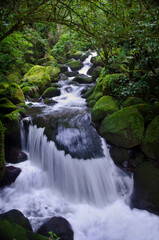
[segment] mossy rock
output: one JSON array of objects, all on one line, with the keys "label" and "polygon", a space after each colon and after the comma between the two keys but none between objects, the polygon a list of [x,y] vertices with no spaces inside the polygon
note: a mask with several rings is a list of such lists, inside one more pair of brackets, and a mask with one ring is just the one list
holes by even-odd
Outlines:
[{"label": "mossy rock", "polygon": [[21,69],[15,66],[11,71],[11,72],[7,74],[7,79],[10,81],[8,82],[13,82],[19,84],[22,78]]},{"label": "mossy rock", "polygon": [[29,70],[27,74],[25,74],[22,80],[22,82],[26,82],[30,85],[33,86],[33,85],[38,87],[40,93],[44,91],[45,89],[51,85],[51,81],[56,81],[58,76],[59,76],[60,71],[61,70],[57,67],[52,68],[51,66],[45,67],[37,65],[36,65]]},{"label": "mossy rock", "polygon": [[100,126],[100,130],[99,130],[102,137],[103,137],[109,142],[117,146],[125,148],[132,148],[135,146],[140,145],[143,139],[144,129],[144,120],[142,116],[135,106],[131,106],[126,108],[125,108],[116,112],[111,115],[110,115],[103,120]]},{"label": "mossy rock", "polygon": [[60,94],[60,90],[54,87],[50,87],[46,89],[42,95],[43,98],[49,98],[57,96],[61,95]]},{"label": "mossy rock", "polygon": [[102,97],[97,101],[92,110],[91,116],[92,114],[92,120],[94,121],[98,121],[103,119],[107,116],[115,112],[119,109],[115,102],[113,98],[109,96],[104,96]]},{"label": "mossy rock", "polygon": [[104,64],[102,59],[101,56],[95,56],[91,58],[91,64],[92,62],[95,66],[99,66],[104,67]]},{"label": "mossy rock", "polygon": [[95,80],[99,77],[102,70],[102,67],[99,66],[95,68],[92,73],[92,80],[95,81],[97,81]]},{"label": "mossy rock", "polygon": [[[134,176],[136,193],[138,195],[139,193],[139,204],[143,203],[144,206],[146,201],[148,208],[151,208],[148,210],[151,210],[159,212],[159,168],[155,167],[152,162],[144,162],[140,164],[135,168]],[[144,207],[142,206],[140,205],[140,207]]]},{"label": "mossy rock", "polygon": [[89,89],[88,89],[86,93],[85,94],[84,93],[82,97],[87,99],[93,92],[96,86],[95,85],[93,86]]},{"label": "mossy rock", "polygon": [[74,60],[76,61],[71,61],[66,64],[71,68],[72,71],[75,71],[81,69],[83,67],[83,63],[79,60]]},{"label": "mossy rock", "polygon": [[69,56],[69,58],[72,58],[76,60],[79,60],[83,53],[79,51],[78,51],[74,53],[71,53]]},{"label": "mossy rock", "polygon": [[15,239],[20,240],[48,240],[48,238],[32,232],[22,227],[15,223],[12,223],[6,220],[0,219],[0,233],[1,239],[6,240],[11,240]]},{"label": "mossy rock", "polygon": [[91,53],[89,52],[85,52],[87,53],[82,54],[80,58],[80,59],[82,62],[86,60],[86,58],[88,58]]},{"label": "mossy rock", "polygon": [[141,98],[137,97],[128,97],[122,104],[121,106],[124,107],[128,107],[132,105],[141,104],[145,103],[144,102]]},{"label": "mossy rock", "polygon": [[33,91],[32,87],[28,86],[26,86],[22,88],[22,90],[25,96],[28,96],[33,97]]},{"label": "mossy rock", "polygon": [[1,121],[0,122],[0,182],[2,178],[3,178],[5,169],[5,160],[4,145],[4,135],[5,129]]},{"label": "mossy rock", "polygon": [[159,159],[159,114],[158,116],[154,118],[150,124],[148,126],[145,134],[144,139],[141,145],[141,148],[145,155],[149,158],[155,159]]},{"label": "mossy rock", "polygon": [[0,98],[6,97],[7,98],[13,103],[16,104],[23,103],[25,102],[25,98],[23,93],[20,87],[15,83],[10,83],[12,84],[7,83],[4,83],[0,84]]},{"label": "mossy rock", "polygon": [[9,113],[17,109],[16,105],[14,105],[11,101],[6,98],[1,98],[0,101],[0,112],[4,114],[5,114]]},{"label": "mossy rock", "polygon": [[75,75],[77,76],[72,80],[77,82],[82,84],[84,84],[82,83],[87,84],[92,83],[92,78],[87,76],[88,75],[82,74],[77,74],[79,75]]},{"label": "mossy rock", "polygon": [[92,108],[96,103],[96,101],[94,100],[92,100],[88,102],[87,105],[88,107]]},{"label": "mossy rock", "polygon": [[44,58],[38,59],[37,63],[40,65],[44,65],[48,63],[49,62],[53,63],[54,65],[56,62],[56,61],[54,57],[50,55],[51,56],[48,56]]},{"label": "mossy rock", "polygon": [[29,63],[25,63],[22,68],[21,70],[22,70],[23,75],[27,73],[34,65],[34,64]]}]

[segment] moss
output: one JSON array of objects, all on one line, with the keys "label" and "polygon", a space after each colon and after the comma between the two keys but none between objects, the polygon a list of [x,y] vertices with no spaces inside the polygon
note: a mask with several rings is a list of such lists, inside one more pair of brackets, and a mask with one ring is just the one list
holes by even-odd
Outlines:
[{"label": "moss", "polygon": [[5,129],[1,121],[0,122],[0,181],[3,177],[5,168],[5,161],[4,146],[4,135]]},{"label": "moss", "polygon": [[17,108],[11,101],[6,98],[1,98],[0,101],[0,109],[1,113],[5,114],[8,113],[9,113],[15,110],[16,108],[17,110]]},{"label": "moss", "polygon": [[78,51],[74,53],[71,53],[69,56],[69,58],[74,58],[75,60],[79,60],[83,53],[79,51]]},{"label": "moss", "polygon": [[81,69],[83,67],[83,63],[79,60],[75,60],[77,61],[72,61],[68,62],[68,64],[67,65],[73,70],[71,71],[75,71]]},{"label": "moss", "polygon": [[[52,76],[53,74],[52,67],[45,67],[37,65],[33,67],[23,76],[22,82],[26,82],[30,85],[33,86],[33,85],[38,87],[40,92],[43,92],[46,88],[50,86],[51,82],[51,78]],[[50,76],[51,74],[51,77]]]},{"label": "moss", "polygon": [[1,239],[10,240],[16,239],[19,240],[48,240],[48,238],[32,232],[25,229],[17,224],[8,222],[7,220],[2,220],[1,218],[0,223],[0,233]]},{"label": "moss", "polygon": [[95,80],[99,77],[102,70],[102,67],[99,66],[95,68],[92,73],[92,77],[93,81],[97,81]]},{"label": "moss", "polygon": [[78,74],[78,76],[77,74],[73,80],[74,81],[75,81],[82,84],[83,83],[87,84],[92,83],[92,78],[87,76],[87,75],[82,74]]},{"label": "moss", "polygon": [[21,108],[19,109],[18,109],[14,111],[9,114],[4,115],[2,119],[2,121],[4,124],[6,128],[6,134],[11,134],[13,132],[17,131],[17,128],[19,132],[20,122],[20,117],[22,112],[23,114],[24,110],[25,109]]},{"label": "moss", "polygon": [[127,107],[132,105],[141,104],[145,102],[140,98],[136,97],[135,97],[128,97],[122,104],[121,106],[123,107]]},{"label": "moss", "polygon": [[96,101],[94,100],[92,100],[88,102],[87,105],[88,107],[92,108],[96,103]]},{"label": "moss", "polygon": [[113,113],[118,110],[119,110],[119,109],[114,101],[112,97],[108,96],[104,96],[102,97],[97,101],[92,110],[92,120],[95,121],[101,120],[105,117]]},{"label": "moss", "polygon": [[159,127],[159,114],[158,116],[154,118],[150,124],[148,126],[146,130],[146,131],[143,142],[141,145],[141,148],[145,155],[150,158],[155,159],[159,159]]},{"label": "moss", "polygon": [[135,174],[134,172],[135,181],[137,181],[137,183],[141,188],[143,192],[144,190],[144,194],[142,197],[144,196],[144,200],[145,200],[150,203],[159,211],[159,168],[157,168],[150,162],[145,162],[143,163],[142,163],[135,168]]},{"label": "moss", "polygon": [[23,75],[27,73],[34,65],[30,63],[25,63],[23,67],[22,66],[22,71]]},{"label": "moss", "polygon": [[20,87],[15,83],[10,83],[12,84],[6,83],[2,84],[0,84],[0,98],[1,98],[5,97],[9,99],[12,103],[17,104],[25,102],[24,94],[23,93]]},{"label": "moss", "polygon": [[87,99],[93,92],[96,86],[92,86],[85,94],[84,93],[82,97]]},{"label": "moss", "polygon": [[132,106],[131,106],[129,107],[128,107],[118,111],[107,117],[102,121],[100,128],[100,133],[104,138],[105,136],[106,140],[115,145],[120,147],[127,148],[131,148],[135,146],[140,145],[143,139],[144,129],[144,120],[142,116],[139,112],[136,107]]},{"label": "moss", "polygon": [[38,64],[41,65],[45,64],[49,62],[51,62],[55,64],[56,61],[54,57],[50,55],[44,58],[42,58],[38,60]]},{"label": "moss", "polygon": [[96,56],[91,58],[91,62],[96,66],[99,66],[103,67],[104,66],[103,61],[101,56]]},{"label": "moss", "polygon": [[42,95],[43,98],[49,98],[57,96],[61,95],[60,94],[60,90],[54,87],[50,87],[46,89]]},{"label": "moss", "polygon": [[27,95],[31,97],[33,97],[33,91],[32,87],[28,86],[26,86],[22,88],[22,90],[25,96]]}]

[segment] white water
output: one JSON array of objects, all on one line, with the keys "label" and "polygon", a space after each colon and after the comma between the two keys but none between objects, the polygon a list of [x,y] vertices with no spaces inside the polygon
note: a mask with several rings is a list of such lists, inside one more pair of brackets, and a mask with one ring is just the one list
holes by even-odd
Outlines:
[{"label": "white water", "polygon": [[[133,184],[132,178],[128,176],[116,167],[110,157],[109,152],[104,140],[100,140],[102,145],[103,153],[100,157],[95,157],[87,160],[72,158],[69,153],[66,155],[64,151],[57,149],[55,143],[51,141],[49,142],[44,134],[44,129],[30,125],[27,145],[23,133],[23,145],[28,153],[29,159],[30,160],[14,165],[21,168],[22,172],[12,185],[1,190],[0,195],[0,211],[5,212],[13,208],[21,210],[29,219],[35,231],[46,219],[55,216],[63,216],[71,223],[74,233],[74,240],[159,240],[159,218],[148,212],[135,209],[132,210],[128,205],[128,200],[132,190]],[[96,142],[89,143],[86,135],[91,136],[93,129],[89,128],[89,123],[83,131],[83,126],[85,122],[89,121],[89,115],[86,111],[86,107],[85,100],[80,97],[80,93],[84,85],[78,86],[69,85],[70,79],[64,83],[62,81],[61,96],[54,98],[58,103],[53,106],[45,106],[44,114],[50,113],[54,114],[57,112],[59,116],[64,117],[69,123],[69,128],[65,128],[60,124],[56,138],[58,142],[68,146],[69,149],[76,137],[79,141],[79,137],[82,136],[83,141],[78,143],[77,149],[83,149],[83,151],[89,147],[95,148]],[[83,136],[83,133],[88,127],[88,131]],[[69,92],[67,87],[71,87]],[[68,116],[68,112],[72,114]]]}]

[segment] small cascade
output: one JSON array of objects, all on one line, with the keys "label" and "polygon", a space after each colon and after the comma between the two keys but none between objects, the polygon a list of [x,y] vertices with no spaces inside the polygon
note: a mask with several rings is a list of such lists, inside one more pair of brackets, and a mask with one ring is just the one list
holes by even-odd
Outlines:
[{"label": "small cascade", "polygon": [[46,136],[44,136],[44,129],[33,126],[30,125],[29,130],[27,151],[29,152],[30,159],[35,163],[41,167],[48,175],[49,181],[51,188],[56,188],[66,197],[77,202],[89,202],[99,206],[112,202],[120,197],[124,197],[131,194],[132,188],[132,181],[125,173],[121,172],[116,168],[111,159],[109,155],[108,150],[103,139],[102,141],[102,145],[104,153],[104,157],[99,158],[95,159],[83,160],[73,159],[69,154],[65,156],[64,151],[58,151],[53,141],[48,142]]}]

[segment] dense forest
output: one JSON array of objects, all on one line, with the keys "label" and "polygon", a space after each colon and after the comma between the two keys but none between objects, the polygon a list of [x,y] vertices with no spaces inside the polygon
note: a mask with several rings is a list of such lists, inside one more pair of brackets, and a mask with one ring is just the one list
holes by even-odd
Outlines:
[{"label": "dense forest", "polygon": [[[159,211],[159,92],[159,4],[157,0],[100,0],[96,1],[92,0],[8,0],[1,1],[0,8],[0,185],[2,189],[6,185],[11,184],[7,176],[6,163],[16,163],[20,160],[11,161],[11,156],[16,155],[17,159],[25,159],[25,152],[15,153],[15,149],[21,149],[21,139],[20,121],[27,116],[32,103],[26,104],[26,100],[30,102],[38,102],[42,101],[46,104],[52,103],[52,98],[60,95],[58,81],[67,79],[69,77],[74,77],[72,82],[74,86],[86,83],[82,96],[91,112],[91,123],[97,131],[110,145],[110,154],[116,165],[127,172],[133,174],[135,190],[131,199],[133,208],[145,209],[158,215]],[[87,75],[77,73],[83,66],[84,62],[92,53],[96,53],[91,58],[91,67]],[[12,228],[12,222],[0,218],[0,232],[6,237],[6,232],[2,229]],[[32,233],[25,238],[25,227],[23,228],[22,239],[49,239]],[[49,127],[40,122],[40,127],[44,127],[51,140]],[[15,233],[5,239],[12,239],[14,234],[18,238],[19,234]],[[16,231],[20,232],[19,222],[17,222]],[[51,239],[59,239],[56,235],[51,234]],[[72,72],[68,73],[68,66]]]}]

